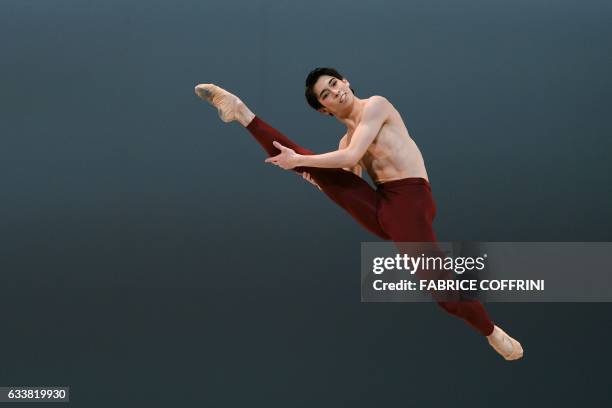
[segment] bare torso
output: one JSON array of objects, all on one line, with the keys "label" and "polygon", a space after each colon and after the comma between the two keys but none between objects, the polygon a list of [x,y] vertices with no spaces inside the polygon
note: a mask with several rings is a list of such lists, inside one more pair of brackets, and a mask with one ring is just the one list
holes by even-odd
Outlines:
[{"label": "bare torso", "polygon": [[[378,133],[359,162],[360,166],[365,169],[375,183],[379,183],[411,177],[419,177],[429,180],[421,152],[410,135],[399,113],[389,102],[384,112],[386,118]],[[349,145],[355,128],[348,130],[346,135],[341,139],[340,148],[345,148]],[[359,124],[359,117],[355,127]]]}]

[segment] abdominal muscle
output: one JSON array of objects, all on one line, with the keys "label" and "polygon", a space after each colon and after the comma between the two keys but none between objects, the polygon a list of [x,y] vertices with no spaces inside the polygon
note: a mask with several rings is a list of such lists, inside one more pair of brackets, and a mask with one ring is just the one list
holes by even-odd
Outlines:
[{"label": "abdominal muscle", "polygon": [[410,136],[397,111],[395,111],[381,129],[361,160],[360,164],[366,171],[374,182],[378,184],[399,179],[416,177],[425,179],[429,181],[422,155],[416,144]]}]

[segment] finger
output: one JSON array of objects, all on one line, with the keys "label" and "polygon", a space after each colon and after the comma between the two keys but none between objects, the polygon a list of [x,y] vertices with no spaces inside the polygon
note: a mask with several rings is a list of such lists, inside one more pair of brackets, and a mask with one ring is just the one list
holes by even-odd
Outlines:
[{"label": "finger", "polygon": [[273,140],[273,145],[278,149],[282,151],[286,150],[287,148],[279,143],[280,142],[274,141]]},{"label": "finger", "polygon": [[266,159],[265,160],[266,163],[275,162],[277,160],[278,156],[277,154],[277,156],[273,156]]}]

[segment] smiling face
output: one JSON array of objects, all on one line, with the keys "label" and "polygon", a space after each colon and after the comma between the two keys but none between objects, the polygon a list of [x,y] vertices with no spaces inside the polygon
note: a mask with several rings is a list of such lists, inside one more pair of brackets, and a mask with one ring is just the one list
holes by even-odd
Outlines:
[{"label": "smiling face", "polygon": [[323,107],[317,110],[324,114],[331,114],[333,115],[346,109],[352,104],[354,96],[350,88],[350,83],[345,79],[341,80],[335,77],[327,75],[321,75],[318,79],[313,88],[314,93]]}]

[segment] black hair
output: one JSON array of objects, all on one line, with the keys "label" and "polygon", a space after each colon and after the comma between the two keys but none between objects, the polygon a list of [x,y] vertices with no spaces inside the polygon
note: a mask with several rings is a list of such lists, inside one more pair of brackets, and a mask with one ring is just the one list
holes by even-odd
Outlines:
[{"label": "black hair", "polygon": [[[318,67],[311,71],[308,75],[305,82],[305,96],[308,103],[313,109],[317,110],[323,107],[314,91],[314,86],[319,78],[324,75],[334,77],[342,81],[344,78],[336,69],[328,67]],[[351,91],[355,94],[355,93],[351,87]]]}]

